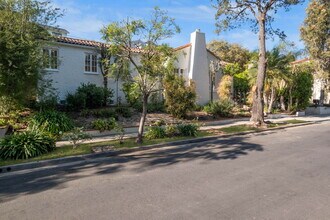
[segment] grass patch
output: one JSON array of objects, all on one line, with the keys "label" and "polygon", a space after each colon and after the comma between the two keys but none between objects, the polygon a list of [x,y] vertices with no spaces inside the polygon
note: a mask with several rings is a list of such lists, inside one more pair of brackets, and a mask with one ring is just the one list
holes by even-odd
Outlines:
[{"label": "grass patch", "polygon": [[228,134],[237,133],[248,131],[257,131],[261,130],[252,126],[246,125],[234,125],[236,126],[232,126],[219,129],[219,131],[221,131]]},{"label": "grass patch", "polygon": [[120,144],[119,141],[109,141],[94,143],[88,143],[79,145],[76,149],[73,149],[71,145],[69,146],[65,146],[56,148],[55,150],[51,152],[38,157],[28,159],[24,160],[0,160],[0,166],[4,166],[23,163],[33,162],[51,159],[62,158],[72,156],[88,154],[92,153],[92,148],[98,146],[113,146],[117,149],[131,148],[141,146],[146,146],[155,144],[159,144],[166,143],[174,141],[189,139],[200,137],[210,136],[211,134],[205,131],[199,131],[196,137],[177,137],[157,139],[150,140],[144,139],[144,143],[141,145],[135,143],[135,138],[125,139],[123,144]]},{"label": "grass patch", "polygon": [[291,124],[297,124],[309,122],[309,121],[302,120],[296,119],[293,119],[289,120],[283,121],[284,123]]},{"label": "grass patch", "polygon": [[291,120],[287,120],[276,123],[273,123],[267,124],[268,129],[269,128],[273,128],[286,125],[293,124],[297,124],[309,122],[307,121],[295,119],[289,119]]}]

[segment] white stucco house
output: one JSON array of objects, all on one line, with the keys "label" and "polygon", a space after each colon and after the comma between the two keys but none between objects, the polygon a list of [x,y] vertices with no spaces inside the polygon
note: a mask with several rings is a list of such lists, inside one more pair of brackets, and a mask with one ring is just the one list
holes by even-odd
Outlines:
[{"label": "white stucco house", "polygon": [[[320,104],[321,105],[326,104],[330,104],[330,92],[326,92],[325,89],[325,87],[329,86],[328,82],[327,81],[317,77],[317,73],[315,72],[311,73],[313,74],[314,81],[313,82],[313,89],[312,87],[313,93],[311,98],[311,102],[316,102]],[[308,58],[304,58],[304,59],[293,61],[295,62],[291,62],[291,66],[292,64],[293,66],[302,64],[310,62],[310,59]]]},{"label": "white stucco house", "polygon": [[[45,69],[47,73],[46,77],[52,81],[52,85],[56,90],[60,100],[65,100],[68,93],[73,93],[83,83],[92,83],[103,87],[103,78],[98,63],[99,54],[97,48],[103,43],[94,41],[67,37],[68,32],[63,29],[57,28],[51,30],[51,33],[56,36],[56,40],[47,46],[44,51],[50,58]],[[190,43],[174,49],[177,53],[176,70],[177,73],[182,75],[188,83],[191,79],[196,83],[197,101],[198,104],[205,104],[211,101],[211,98],[217,100],[216,86],[218,85],[222,75],[220,65],[222,60],[206,48],[205,34],[197,30],[191,34],[191,38]],[[125,97],[121,87],[122,82],[118,82],[113,79],[109,78],[108,83],[109,88],[113,89],[115,100],[119,97],[124,101]],[[134,69],[131,74],[134,74]],[[137,57],[139,56],[137,52]]]}]

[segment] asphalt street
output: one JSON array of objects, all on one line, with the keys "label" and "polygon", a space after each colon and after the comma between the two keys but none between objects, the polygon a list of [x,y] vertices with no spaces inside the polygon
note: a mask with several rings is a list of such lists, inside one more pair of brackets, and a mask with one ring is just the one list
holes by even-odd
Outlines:
[{"label": "asphalt street", "polygon": [[102,158],[88,162],[22,174],[0,175],[0,219],[126,219],[273,219],[318,219],[330,220],[330,121],[311,125],[248,135],[236,136],[205,142],[132,153],[117,157]]}]

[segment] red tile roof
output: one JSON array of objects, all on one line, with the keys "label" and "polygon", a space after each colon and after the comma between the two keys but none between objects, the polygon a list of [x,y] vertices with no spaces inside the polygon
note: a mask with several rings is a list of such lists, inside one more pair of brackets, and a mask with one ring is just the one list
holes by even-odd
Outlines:
[{"label": "red tile roof", "polygon": [[71,44],[84,46],[97,47],[104,45],[105,43],[89,40],[78,39],[74,38],[60,36],[56,38],[56,40],[57,42]]},{"label": "red tile roof", "polygon": [[[99,42],[91,40],[80,39],[68,37],[58,36],[60,37],[56,37],[56,41],[61,43],[65,43],[70,44],[83,46],[96,47],[104,46],[108,46],[110,45],[102,42]],[[131,51],[134,53],[140,53],[144,51],[140,48],[131,48]]]},{"label": "red tile roof", "polygon": [[173,51],[177,51],[191,46],[193,44],[189,43],[184,45],[183,45],[173,49],[175,50]]},{"label": "red tile roof", "polygon": [[294,61],[289,64],[293,65],[301,63],[309,62],[311,60],[309,58],[305,58],[303,59]]}]

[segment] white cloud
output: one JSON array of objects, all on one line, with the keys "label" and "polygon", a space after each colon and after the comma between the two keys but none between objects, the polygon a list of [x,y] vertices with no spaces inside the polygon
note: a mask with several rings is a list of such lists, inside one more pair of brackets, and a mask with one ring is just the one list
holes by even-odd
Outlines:
[{"label": "white cloud", "polygon": [[58,22],[60,27],[67,29],[70,33],[70,36],[81,38],[86,38],[95,40],[99,40],[99,32],[100,30],[106,23],[102,20],[94,16],[85,16],[87,17],[82,17],[79,19],[74,18],[66,19],[62,21]]},{"label": "white cloud", "polygon": [[178,20],[190,21],[201,22],[214,23],[214,18],[215,10],[211,7],[204,5],[197,5],[199,6],[191,7],[176,7],[166,8],[170,15]]}]

